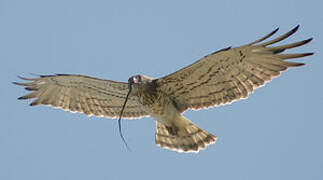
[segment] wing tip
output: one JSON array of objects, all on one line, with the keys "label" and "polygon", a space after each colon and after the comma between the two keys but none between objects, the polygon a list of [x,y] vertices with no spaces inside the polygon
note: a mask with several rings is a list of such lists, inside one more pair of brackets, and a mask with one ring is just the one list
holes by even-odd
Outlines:
[{"label": "wing tip", "polygon": [[15,82],[12,82],[12,84],[22,86],[30,86],[32,84],[30,83]]},{"label": "wing tip", "polygon": [[303,66],[306,64],[304,63],[298,63],[294,65],[296,66],[294,67],[298,67]]},{"label": "wing tip", "polygon": [[20,85],[22,83],[16,82],[10,82],[15,85]]},{"label": "wing tip", "polygon": [[[18,75],[17,77],[22,80],[29,81],[34,81],[38,79],[36,78],[28,78]],[[32,82],[25,83],[19,82],[12,82],[13,84],[23,86],[27,86],[31,85]]]},{"label": "wing tip", "polygon": [[41,104],[37,101],[38,100],[34,101],[28,105],[32,106],[35,106]]},{"label": "wing tip", "polygon": [[293,33],[294,33],[299,29],[300,25],[301,24],[296,25],[291,31]]},{"label": "wing tip", "polygon": [[261,42],[269,38],[275,34],[279,29],[279,27],[277,27],[277,28],[273,30],[273,31],[261,38],[248,44],[249,45],[253,45]]},{"label": "wing tip", "polygon": [[313,52],[309,52],[311,53],[305,53],[307,57],[308,56],[316,54]]},{"label": "wing tip", "polygon": [[[261,44],[260,44],[257,46],[264,47],[265,47],[272,44],[276,43],[285,39],[291,36],[292,35],[299,29],[300,25],[297,25],[297,26],[293,28],[293,29],[282,35],[274,39],[267,42],[265,42]],[[266,35],[269,37],[271,36]],[[259,42],[258,40],[257,44]]]},{"label": "wing tip", "polygon": [[314,55],[316,53],[312,52],[308,52],[310,53],[305,53],[304,52],[303,57],[310,56]]},{"label": "wing tip", "polygon": [[273,30],[270,34],[270,36],[271,36],[277,33],[278,32],[280,28],[278,26],[277,28]]},{"label": "wing tip", "polygon": [[33,78],[28,78],[18,75],[17,77],[20,79],[29,81],[36,80]]},{"label": "wing tip", "polygon": [[305,40],[304,39],[304,44],[306,44],[312,41],[313,39],[313,37],[312,37],[310,38],[309,38]]},{"label": "wing tip", "polygon": [[296,26],[291,30],[285,34],[281,36],[284,37],[284,36],[286,37],[282,39],[282,40],[286,38],[287,38],[292,35],[296,32],[297,32],[300,26],[299,24]]}]

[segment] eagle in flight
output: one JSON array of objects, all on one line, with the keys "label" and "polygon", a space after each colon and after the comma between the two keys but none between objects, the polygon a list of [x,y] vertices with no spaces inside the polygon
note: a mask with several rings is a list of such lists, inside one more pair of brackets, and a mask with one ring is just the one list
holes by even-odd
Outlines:
[{"label": "eagle in flight", "polygon": [[156,119],[155,143],[161,147],[180,152],[198,152],[216,141],[217,137],[199,127],[183,116],[183,112],[189,109],[197,110],[227,104],[245,98],[257,88],[262,86],[287,69],[304,65],[303,63],[286,61],[285,60],[313,55],[313,53],[302,53],[280,54],[285,50],[294,48],[309,43],[313,38],[289,44],[274,46],[270,46],[287,38],[296,32],[299,26],[297,26],[290,31],[278,37],[268,41],[264,41],[277,32],[278,28],[267,35],[253,42],[239,47],[222,49],[206,56],[186,67],[161,78],[153,78],[143,75],[136,75],[129,78],[128,83],[101,79],[82,75],[59,74],[53,75],[42,75],[36,78],[29,78],[19,77],[27,82],[14,82],[14,84],[25,86],[26,90],[32,91],[31,93],[18,98],[18,100],[36,98],[30,105],[46,105],[74,112],[80,112],[92,116],[112,118],[118,118],[135,119],[150,116]]}]

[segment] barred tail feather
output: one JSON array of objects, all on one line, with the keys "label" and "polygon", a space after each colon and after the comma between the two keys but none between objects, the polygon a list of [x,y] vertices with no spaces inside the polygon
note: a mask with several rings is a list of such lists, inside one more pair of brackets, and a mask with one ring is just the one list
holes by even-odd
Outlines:
[{"label": "barred tail feather", "polygon": [[156,144],[163,148],[165,148],[176,151],[181,152],[194,152],[196,153],[205,148],[209,145],[215,143],[216,137],[208,132],[203,130],[191,122],[187,119],[182,116],[177,119],[173,122],[178,122],[177,125],[169,126],[165,125],[157,120],[156,123],[156,129],[155,140]]}]

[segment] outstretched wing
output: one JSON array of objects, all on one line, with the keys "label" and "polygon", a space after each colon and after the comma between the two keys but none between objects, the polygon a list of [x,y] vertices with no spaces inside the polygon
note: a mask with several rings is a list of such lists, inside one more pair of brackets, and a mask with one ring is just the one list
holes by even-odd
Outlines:
[{"label": "outstretched wing", "polygon": [[294,43],[272,47],[267,46],[283,40],[295,33],[299,26],[295,28],[283,35],[270,41],[262,43],[261,42],[268,38],[278,31],[278,28],[264,37],[258,40],[246,45],[234,48],[226,48],[211,54],[188,66],[178,71],[157,80],[157,84],[160,90],[165,93],[173,99],[175,104],[182,113],[187,109],[198,109],[211,107],[213,106],[227,104],[240,99],[245,98],[255,89],[263,85],[267,82],[278,76],[283,71],[291,67],[295,67],[305,65],[302,63],[284,61],[288,59],[303,57],[311,55],[314,53],[286,54],[279,54],[285,50],[304,45],[312,40],[312,38],[302,41]]},{"label": "outstretched wing", "polygon": [[[34,91],[17,99],[28,99],[35,98],[37,99],[30,104],[32,106],[41,104],[44,105],[48,105],[70,111],[75,112],[81,112],[87,114],[101,117],[118,118],[123,104],[128,91],[128,84],[126,83],[100,79],[81,75],[74,75],[59,74],[55,75],[40,76],[39,78],[32,79],[20,77],[20,78],[32,82],[24,83],[14,82],[14,84],[25,86],[25,90]],[[123,114],[123,118],[139,118],[145,116],[149,115],[143,110],[141,105],[137,103],[134,97],[129,96],[129,98]]]}]

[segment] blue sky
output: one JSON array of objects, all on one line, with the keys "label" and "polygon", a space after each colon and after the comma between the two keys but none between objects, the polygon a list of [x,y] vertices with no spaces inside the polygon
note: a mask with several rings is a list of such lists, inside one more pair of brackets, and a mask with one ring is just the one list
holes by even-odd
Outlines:
[{"label": "blue sky", "polygon": [[[90,179],[102,180],[143,179],[246,179],[250,180],[289,179],[323,179],[323,123],[322,119],[323,95],[322,69],[323,65],[322,47],[323,17],[322,11],[323,1],[310,0],[306,1],[286,0],[261,1],[257,0],[233,1],[157,1],[55,0],[0,0],[0,73],[1,89],[0,152],[0,179],[6,180],[25,179],[41,180]],[[212,52],[228,46],[236,46],[253,41],[280,26],[279,34],[284,33],[297,25],[301,25],[299,31],[283,43],[289,43],[313,37],[312,43],[289,52],[315,52],[315,56],[299,59],[307,65],[290,70],[254,93],[248,99],[228,105],[206,110],[185,112],[185,116],[196,124],[219,137],[217,143],[197,154],[182,154],[162,149],[154,145],[154,131],[155,123],[152,118],[123,121],[123,133],[133,151],[127,151],[118,134],[117,121],[109,119],[90,117],[41,106],[31,108],[26,101],[19,101],[15,98],[27,93],[21,88],[10,83],[18,80],[17,75],[29,76],[29,73],[46,74],[60,73],[85,74],[101,78],[123,81],[136,74],[144,74],[154,77],[163,76],[187,65]]]}]

